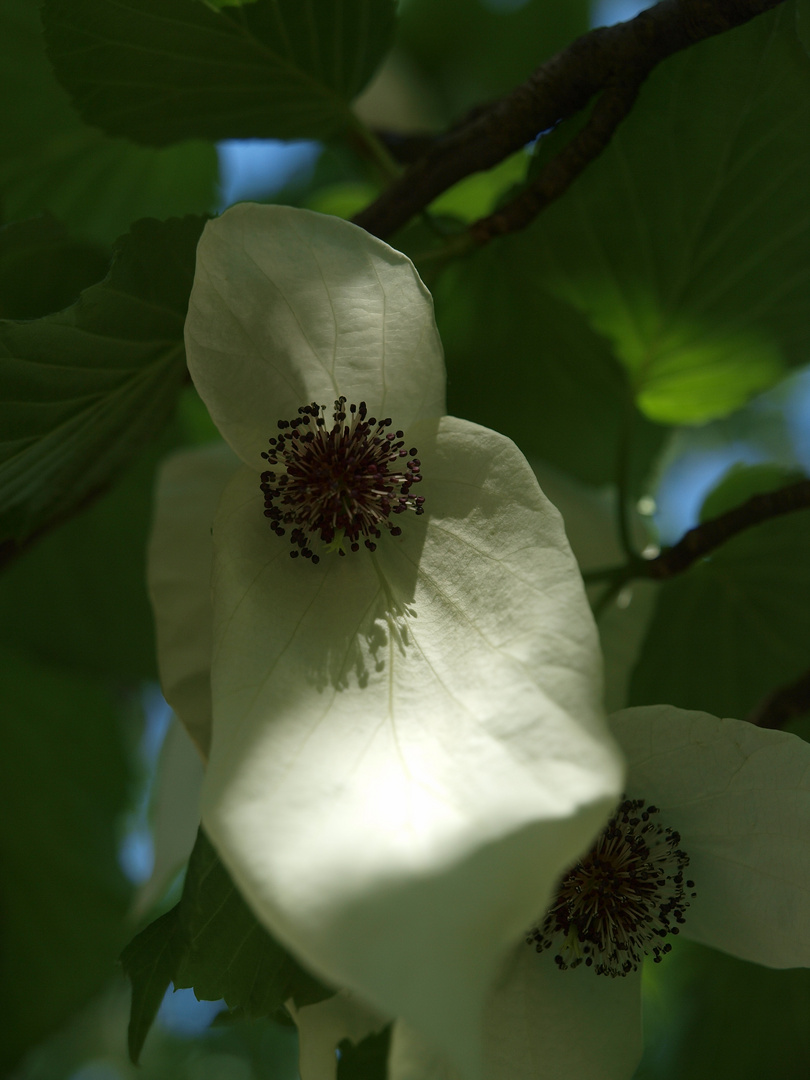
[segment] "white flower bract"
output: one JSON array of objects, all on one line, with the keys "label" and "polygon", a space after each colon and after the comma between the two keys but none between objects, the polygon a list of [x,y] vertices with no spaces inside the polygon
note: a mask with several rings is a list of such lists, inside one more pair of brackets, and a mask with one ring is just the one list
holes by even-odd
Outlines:
[{"label": "white flower bract", "polygon": [[[258,919],[321,978],[357,993],[382,1015],[402,1017],[472,1080],[482,1075],[478,1031],[487,991],[511,944],[551,896],[555,881],[604,823],[622,788],[623,766],[601,709],[601,661],[595,627],[559,516],[540,490],[526,460],[506,437],[444,414],[444,364],[429,295],[408,258],[347,222],[292,208],[243,204],[207,225],[200,243],[186,330],[189,370],[216,424],[241,464],[228,466],[214,451],[192,453],[168,463],[158,494],[149,570],[165,691],[208,758],[203,791],[203,826]],[[374,549],[339,554],[318,546],[319,561],[290,557],[290,544],[270,528],[259,483],[269,439],[305,405],[331,406],[341,396],[391,423],[419,453],[425,514],[401,514],[402,535],[384,533]]]},{"label": "white flower bract", "polygon": [[[810,745],[792,734],[760,729],[748,723],[665,706],[631,708],[611,715],[611,726],[628,759],[627,795],[658,806],[662,822],[678,829],[697,892],[679,929],[683,936],[772,967],[810,966],[810,854],[806,840],[810,830]],[[625,978],[610,978],[584,966],[560,972],[550,951],[537,952],[522,940],[513,950],[487,1003],[484,1037],[485,1075],[491,1080],[630,1080],[641,1055],[641,970],[633,971]],[[456,1080],[452,1065],[404,1023],[393,1032],[389,1080]]]}]

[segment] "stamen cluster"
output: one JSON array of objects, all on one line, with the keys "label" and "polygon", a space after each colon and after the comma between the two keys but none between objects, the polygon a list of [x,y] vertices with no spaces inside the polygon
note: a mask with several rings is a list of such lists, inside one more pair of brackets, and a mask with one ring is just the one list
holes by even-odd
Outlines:
[{"label": "stamen cluster", "polygon": [[652,820],[660,810],[640,799],[624,801],[589,853],[563,877],[554,903],[541,925],[527,936],[527,944],[534,944],[539,953],[563,939],[554,960],[562,971],[584,963],[598,974],[623,977],[638,969],[644,955],[652,955],[656,963],[672,948],[661,940],[678,933],[688,907],[687,890],[694,889],[694,882],[683,878],[690,859],[680,847],[680,834]]},{"label": "stamen cluster", "polygon": [[389,432],[393,420],[369,417],[365,401],[347,406],[345,396],[334,401],[333,427],[326,427],[325,407],[314,403],[300,407],[296,420],[278,420],[279,435],[269,439],[270,450],[261,454],[273,468],[260,475],[266,515],[274,532],[282,537],[290,526],[291,557],[303,556],[318,564],[320,557],[311,550],[314,536],[344,555],[347,549],[358,551],[361,543],[373,552],[384,527],[393,537],[401,534],[401,528],[390,519],[408,509],[422,515],[424,497],[410,495],[412,485],[421,482],[421,465],[415,448],[406,451],[403,431]]}]

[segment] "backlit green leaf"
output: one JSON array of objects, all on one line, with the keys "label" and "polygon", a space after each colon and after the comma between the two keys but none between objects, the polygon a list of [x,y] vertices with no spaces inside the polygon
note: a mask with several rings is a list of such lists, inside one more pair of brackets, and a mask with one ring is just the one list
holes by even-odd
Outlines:
[{"label": "backlit green leaf", "polygon": [[790,7],[782,5],[775,11],[677,54],[652,72],[630,117],[622,123],[607,150],[577,181],[564,198],[548,208],[532,229],[538,266],[548,287],[587,314],[595,328],[610,339],[632,382],[640,409],[659,422],[698,423],[730,412],[779,378],[787,365],[805,361],[810,338],[805,302],[810,282],[810,206],[802,179],[810,168],[810,64],[797,41]]},{"label": "backlit green leaf", "polygon": [[[520,236],[488,246],[473,257],[445,271],[433,288],[437,319],[447,354],[449,411],[508,434],[528,456],[548,460],[588,483],[616,482],[620,434],[626,419],[630,386],[607,338],[594,330],[575,306],[550,294],[538,274],[532,247]],[[636,415],[633,421],[633,486],[638,488],[663,440],[666,431]]]}]

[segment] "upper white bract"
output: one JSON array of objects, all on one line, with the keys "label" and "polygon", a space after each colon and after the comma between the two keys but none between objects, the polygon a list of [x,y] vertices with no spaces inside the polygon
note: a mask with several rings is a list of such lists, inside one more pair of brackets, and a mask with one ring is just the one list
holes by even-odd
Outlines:
[{"label": "upper white bract", "polygon": [[[243,204],[205,226],[186,326],[188,362],[195,383],[222,434],[241,461],[226,486],[213,524],[212,622],[203,625],[208,594],[210,509],[227,467],[207,454],[187,455],[168,466],[158,497],[150,573],[165,690],[203,749],[211,744],[203,795],[203,825],[258,919],[320,976],[357,993],[380,1013],[402,1017],[445,1052],[465,1077],[480,1077],[479,1015],[490,984],[511,944],[545,905],[561,872],[590,844],[622,790],[622,765],[601,712],[601,662],[595,628],[559,515],[543,495],[525,459],[507,438],[444,413],[444,365],[429,295],[406,257],[347,222],[292,208]],[[330,406],[339,394],[393,420],[422,460],[424,516],[401,515],[402,536],[383,534],[374,553],[322,554],[320,564],[289,557],[290,546],[269,529],[258,482],[268,438],[305,403]],[[199,688],[210,663],[211,700]],[[179,496],[184,484],[197,491],[193,499]]]}]

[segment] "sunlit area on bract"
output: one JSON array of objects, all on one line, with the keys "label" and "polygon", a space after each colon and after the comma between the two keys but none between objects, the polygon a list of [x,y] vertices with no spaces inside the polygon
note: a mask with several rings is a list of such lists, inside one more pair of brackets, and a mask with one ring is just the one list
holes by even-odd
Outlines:
[{"label": "sunlit area on bract", "polygon": [[723,4],[598,0],[5,0],[0,14],[0,330],[0,777],[7,807],[0,826],[0,1075],[15,1080],[808,1080],[810,1062],[810,276],[810,0],[724,0]]}]

